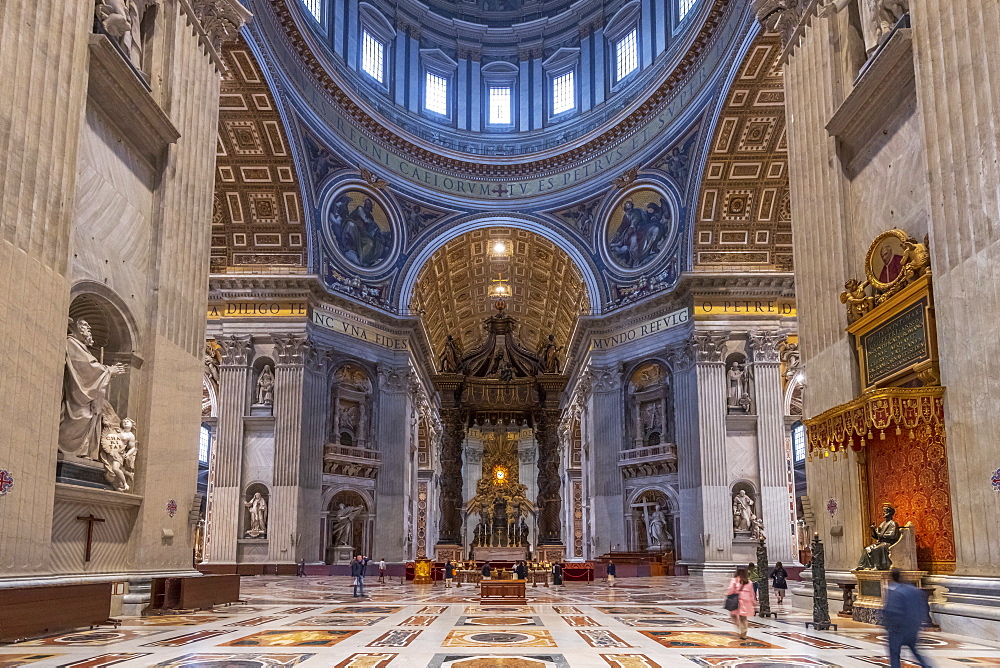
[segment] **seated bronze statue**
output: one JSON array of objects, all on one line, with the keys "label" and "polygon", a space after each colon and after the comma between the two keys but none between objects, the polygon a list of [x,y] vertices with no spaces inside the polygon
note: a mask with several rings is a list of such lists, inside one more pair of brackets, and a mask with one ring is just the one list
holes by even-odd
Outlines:
[{"label": "seated bronze statue", "polygon": [[898,524],[894,519],[895,509],[886,502],[883,506],[884,521],[877,527],[873,524],[870,525],[871,537],[877,542],[865,548],[857,566],[857,570],[889,570],[892,565],[889,553],[890,547],[900,540],[901,532]]}]

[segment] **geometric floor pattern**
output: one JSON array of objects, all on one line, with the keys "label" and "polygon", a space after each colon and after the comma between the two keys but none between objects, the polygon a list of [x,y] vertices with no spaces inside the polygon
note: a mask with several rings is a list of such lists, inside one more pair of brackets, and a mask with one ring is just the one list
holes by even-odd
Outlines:
[{"label": "geometric floor pattern", "polygon": [[[726,578],[720,576],[620,579],[613,589],[602,583],[572,583],[562,587],[529,587],[527,606],[481,605],[474,585],[445,590],[441,585],[417,586],[396,581],[383,585],[373,583],[364,601],[352,598],[349,578],[244,577],[241,591],[247,603],[198,613],[150,619],[125,618],[120,629],[105,628],[51,636],[0,647],[0,667],[87,668],[154,666],[172,668],[321,668],[665,668],[670,667],[763,668],[888,666],[882,629],[838,618],[839,632],[821,632],[803,627],[810,618],[805,610],[774,606],[780,614],[776,619],[754,618],[747,641],[740,641],[721,606]],[[930,632],[923,634],[922,650],[935,667],[1000,666],[1000,643],[982,639]]]}]

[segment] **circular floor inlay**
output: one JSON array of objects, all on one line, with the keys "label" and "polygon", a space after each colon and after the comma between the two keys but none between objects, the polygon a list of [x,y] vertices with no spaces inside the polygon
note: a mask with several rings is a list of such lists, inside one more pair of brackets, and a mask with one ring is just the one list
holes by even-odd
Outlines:
[{"label": "circular floor inlay", "polygon": [[533,623],[531,618],[527,617],[475,617],[467,620],[467,624],[471,625],[488,626],[506,626],[529,625]]},{"label": "circular floor inlay", "polygon": [[479,633],[468,637],[468,639],[474,642],[485,643],[516,643],[525,642],[531,640],[531,636],[525,634],[515,633],[507,633],[499,632],[497,633]]}]

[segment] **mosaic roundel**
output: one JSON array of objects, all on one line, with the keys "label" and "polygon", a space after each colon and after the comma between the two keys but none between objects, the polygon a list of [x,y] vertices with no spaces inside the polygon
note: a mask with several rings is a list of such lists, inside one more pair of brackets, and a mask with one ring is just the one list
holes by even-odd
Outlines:
[{"label": "mosaic roundel", "polygon": [[523,643],[532,640],[532,636],[521,633],[494,632],[490,633],[479,633],[467,637],[468,640],[479,643],[494,644]]},{"label": "mosaic roundel", "polygon": [[622,195],[614,204],[609,211],[604,229],[603,249],[611,263],[626,271],[636,270],[651,264],[669,244],[673,236],[677,221],[676,209],[669,197],[659,189],[648,186],[641,186]]},{"label": "mosaic roundel", "polygon": [[351,188],[337,192],[328,199],[322,217],[323,233],[328,243],[344,261],[360,269],[375,269],[387,263],[392,257],[399,241],[386,208],[375,195],[359,189]]}]

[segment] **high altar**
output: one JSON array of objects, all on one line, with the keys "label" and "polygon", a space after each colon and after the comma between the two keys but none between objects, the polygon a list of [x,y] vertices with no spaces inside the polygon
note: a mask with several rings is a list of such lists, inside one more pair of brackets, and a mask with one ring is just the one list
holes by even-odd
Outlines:
[{"label": "high altar", "polygon": [[[864,528],[861,535],[875,541],[888,527],[893,529],[888,563],[881,559],[859,565],[851,571],[857,580],[859,598],[854,603],[853,616],[857,621],[879,622],[889,572],[885,566],[901,568],[904,579],[919,586],[926,573],[943,574],[954,570],[956,555],[945,439],[944,389],[939,383],[932,280],[926,246],[896,228],[878,236],[866,254],[866,281],[849,280],[840,299],[847,305],[850,332],[856,341],[862,392],[858,398],[805,421],[808,431],[809,459],[856,465],[857,493]],[[900,530],[889,523],[894,512]]]},{"label": "high altar", "polygon": [[435,551],[436,560],[472,558],[478,560],[512,561],[525,559],[562,560],[565,552],[561,537],[561,505],[557,425],[559,395],[565,384],[554,344],[545,342],[536,353],[522,347],[514,333],[516,320],[507,314],[504,301],[496,302],[496,313],[483,321],[487,336],[479,346],[463,354],[452,340],[441,357],[440,374],[434,379],[442,398],[442,419],[445,425],[442,447],[441,519],[440,539]]}]

